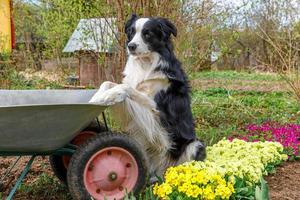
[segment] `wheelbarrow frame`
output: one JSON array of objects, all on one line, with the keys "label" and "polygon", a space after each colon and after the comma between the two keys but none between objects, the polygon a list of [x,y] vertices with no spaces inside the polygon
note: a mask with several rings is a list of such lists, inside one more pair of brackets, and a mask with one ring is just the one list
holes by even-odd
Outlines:
[{"label": "wheelbarrow frame", "polygon": [[14,163],[9,168],[1,178],[1,182],[9,175],[12,170],[17,164],[22,156],[31,156],[17,180],[14,186],[11,190],[9,194],[6,199],[7,200],[11,200],[19,187],[22,183],[22,182],[31,168],[32,165],[34,161],[37,156],[57,155],[68,155],[72,156],[75,153],[76,149],[75,150],[76,147],[70,144],[69,143],[68,147],[64,147],[57,150],[53,152],[49,152],[39,153],[37,154],[33,152],[33,153],[27,152],[29,153],[20,153],[20,154],[5,152],[0,153],[1,156],[18,156],[18,157]]},{"label": "wheelbarrow frame", "polygon": [[15,193],[20,186],[22,182],[26,176],[30,169],[33,163],[33,162],[37,156],[57,155],[68,155],[72,156],[75,152],[77,147],[76,147],[73,145],[69,144],[68,146],[58,149],[53,152],[35,153],[36,152],[29,153],[31,152],[21,153],[20,153],[0,152],[1,157],[2,156],[18,156],[18,157],[14,163],[9,167],[5,173],[1,178],[0,180],[1,182],[9,175],[11,171],[16,165],[19,161],[21,157],[26,156],[31,156],[29,160],[23,170],[16,182],[14,186],[11,190],[6,200],[12,200]]}]

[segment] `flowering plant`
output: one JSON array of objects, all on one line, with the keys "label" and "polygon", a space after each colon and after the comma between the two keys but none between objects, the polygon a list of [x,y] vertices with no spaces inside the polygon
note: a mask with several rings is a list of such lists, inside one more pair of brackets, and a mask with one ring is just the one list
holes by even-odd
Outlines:
[{"label": "flowering plant", "polygon": [[227,139],[233,140],[231,139],[236,138],[238,138],[247,141],[254,141],[252,142],[261,141],[275,141],[280,143],[283,145],[285,153],[288,154],[289,158],[292,159],[300,155],[299,153],[300,145],[300,125],[296,124],[284,124],[282,125],[278,123],[272,122],[266,122],[260,125],[251,124],[246,127],[246,134],[244,135],[241,134],[236,136],[232,136]]},{"label": "flowering plant", "polygon": [[262,176],[267,174],[270,166],[276,166],[288,158],[283,152],[283,146],[276,142],[257,142],[253,143],[237,139],[231,141],[227,140],[222,140],[211,147],[207,147],[207,159],[203,162],[191,162],[175,167],[171,167],[166,171],[163,183],[154,185],[153,193],[162,199],[233,199],[243,197],[254,197],[256,188],[261,182]]}]

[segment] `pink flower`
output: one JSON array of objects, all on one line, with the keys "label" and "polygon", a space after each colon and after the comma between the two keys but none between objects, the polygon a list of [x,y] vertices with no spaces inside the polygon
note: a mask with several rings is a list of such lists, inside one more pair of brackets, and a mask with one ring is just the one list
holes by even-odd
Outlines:
[{"label": "pink flower", "polygon": [[289,156],[297,156],[299,155],[300,143],[300,124],[280,124],[276,122],[266,122],[259,125],[254,124],[250,124],[246,126],[246,134],[241,134],[237,135],[237,134],[234,135],[229,137],[230,140],[237,138],[247,141],[257,142],[258,141],[276,141],[281,143],[284,147]]}]

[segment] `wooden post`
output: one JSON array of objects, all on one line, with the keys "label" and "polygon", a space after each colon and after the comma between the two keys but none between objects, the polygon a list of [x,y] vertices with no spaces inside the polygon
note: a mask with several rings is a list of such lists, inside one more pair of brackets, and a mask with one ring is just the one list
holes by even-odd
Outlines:
[{"label": "wooden post", "polygon": [[1,0],[0,3],[0,25],[1,23],[0,30],[0,53],[10,53],[12,50],[14,42],[14,32],[13,28],[12,11],[11,13],[12,7],[12,1],[10,0]]}]

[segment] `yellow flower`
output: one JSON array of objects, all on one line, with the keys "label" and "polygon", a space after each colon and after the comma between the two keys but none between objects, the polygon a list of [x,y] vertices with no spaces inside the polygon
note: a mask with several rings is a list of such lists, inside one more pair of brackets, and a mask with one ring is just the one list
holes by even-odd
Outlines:
[{"label": "yellow flower", "polygon": [[215,195],[213,191],[211,186],[209,185],[207,186],[203,189],[203,198],[206,200],[213,200],[215,199]]},{"label": "yellow flower", "polygon": [[153,189],[153,193],[157,195],[162,198],[164,198],[171,193],[172,193],[172,187],[168,184],[166,183],[164,183],[160,185],[156,184]]},{"label": "yellow flower", "polygon": [[216,196],[218,196],[222,199],[229,199],[232,194],[234,191],[233,185],[230,182],[226,187],[226,184],[222,184],[218,185],[215,191]]}]

